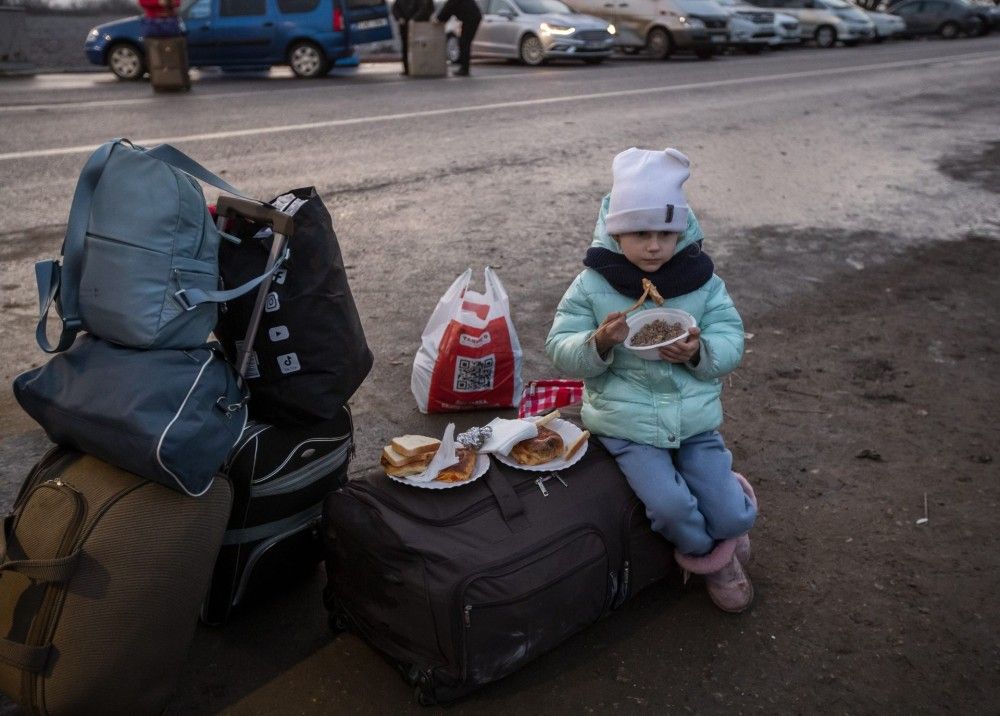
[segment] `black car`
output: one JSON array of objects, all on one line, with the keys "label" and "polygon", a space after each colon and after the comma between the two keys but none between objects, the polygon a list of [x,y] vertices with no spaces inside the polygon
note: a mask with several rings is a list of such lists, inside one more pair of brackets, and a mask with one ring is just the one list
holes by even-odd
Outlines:
[{"label": "black car", "polygon": [[961,33],[971,36],[984,35],[1000,23],[1000,13],[997,8],[964,0],[901,0],[888,6],[887,11],[903,18],[906,23],[905,35],[936,34],[949,39],[957,37]]}]

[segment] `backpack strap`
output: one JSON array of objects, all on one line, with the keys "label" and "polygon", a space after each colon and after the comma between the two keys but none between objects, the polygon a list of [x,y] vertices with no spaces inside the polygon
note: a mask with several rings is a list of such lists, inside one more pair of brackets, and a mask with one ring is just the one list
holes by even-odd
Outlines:
[{"label": "backpack strap", "polygon": [[257,204],[262,203],[249,197],[189,157],[179,150],[168,144],[161,144],[145,151],[146,155],[160,160],[193,177],[233,195],[252,201]]},{"label": "backpack strap", "polygon": [[[75,190],[62,249],[62,265],[56,260],[38,262],[35,266],[37,284],[39,291],[39,321],[36,328],[36,340],[44,352],[53,353],[67,350],[83,326],[79,314],[79,287],[86,230],[89,223],[92,199],[97,184],[115,146],[124,140],[118,139],[101,145],[90,157],[83,168]],[[45,329],[48,310],[58,294],[59,311],[62,319],[62,329],[56,346],[52,347],[48,340]]]},{"label": "backpack strap", "polygon": [[192,310],[202,303],[222,303],[236,298],[248,293],[275,274],[289,257],[291,253],[286,249],[283,253],[269,270],[240,286],[229,290],[213,290],[209,291],[197,288],[186,289],[182,288],[174,293],[174,298],[185,311]]}]

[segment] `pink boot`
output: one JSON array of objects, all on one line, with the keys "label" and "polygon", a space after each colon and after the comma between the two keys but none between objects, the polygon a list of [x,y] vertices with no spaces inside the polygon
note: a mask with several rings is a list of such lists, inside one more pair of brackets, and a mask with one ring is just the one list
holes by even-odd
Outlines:
[{"label": "pink boot", "polygon": [[751,603],[754,595],[752,585],[748,576],[743,569],[736,555],[737,539],[729,539],[718,543],[712,551],[702,556],[684,555],[677,551],[674,555],[679,566],[687,572],[704,575],[709,595],[713,602],[724,611],[736,613],[744,611]]},{"label": "pink boot", "polygon": [[[750,539],[748,533],[736,537],[737,544],[735,552],[740,564],[744,566],[750,563],[752,557]],[[749,482],[743,475],[734,472],[733,474],[752,503],[756,508],[758,505],[757,499],[753,489]]]}]

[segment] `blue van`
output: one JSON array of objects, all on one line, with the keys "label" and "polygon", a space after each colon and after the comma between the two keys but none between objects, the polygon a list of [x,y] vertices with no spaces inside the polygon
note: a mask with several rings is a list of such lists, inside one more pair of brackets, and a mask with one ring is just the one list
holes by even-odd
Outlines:
[{"label": "blue van", "polygon": [[[219,66],[225,69],[264,69],[276,64],[288,64],[298,78],[313,78],[325,75],[336,60],[352,56],[355,46],[392,39],[386,0],[185,0],[179,12],[187,31],[189,65],[193,67]],[[139,80],[146,71],[140,17],[133,17],[107,23],[91,29],[85,44],[85,52],[92,63],[107,66],[119,79]]]}]

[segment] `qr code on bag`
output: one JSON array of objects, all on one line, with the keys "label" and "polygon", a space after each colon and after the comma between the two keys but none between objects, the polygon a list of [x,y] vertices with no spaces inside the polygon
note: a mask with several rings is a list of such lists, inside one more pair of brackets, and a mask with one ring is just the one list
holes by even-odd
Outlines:
[{"label": "qr code on bag", "polygon": [[477,359],[457,357],[454,385],[454,391],[459,392],[471,392],[494,389],[495,355],[491,355]]}]

